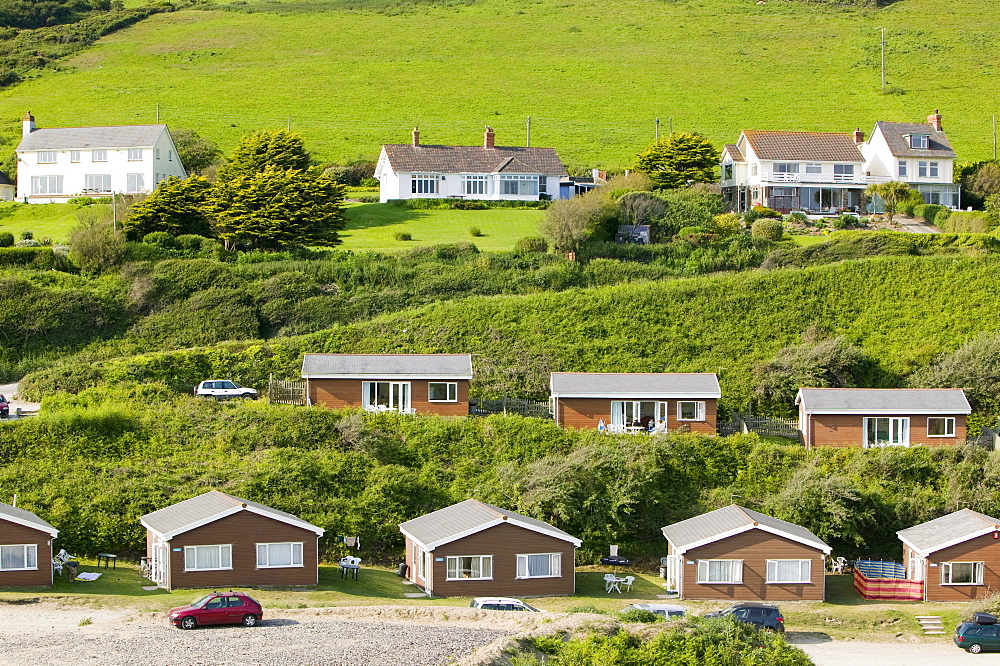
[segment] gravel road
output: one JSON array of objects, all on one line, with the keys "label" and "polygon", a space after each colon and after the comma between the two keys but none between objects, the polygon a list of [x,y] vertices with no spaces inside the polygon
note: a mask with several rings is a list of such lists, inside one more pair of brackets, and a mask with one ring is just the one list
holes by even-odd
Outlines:
[{"label": "gravel road", "polygon": [[791,634],[788,641],[803,650],[817,666],[966,666],[973,664],[984,666],[1000,666],[1000,654],[988,654],[972,655],[945,641],[930,643],[841,641],[831,641],[816,643],[799,641]]}]

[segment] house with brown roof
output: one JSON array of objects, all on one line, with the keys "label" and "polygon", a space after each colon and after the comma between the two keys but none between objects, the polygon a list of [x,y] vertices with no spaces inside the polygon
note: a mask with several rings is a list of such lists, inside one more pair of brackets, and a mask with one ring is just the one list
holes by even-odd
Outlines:
[{"label": "house with brown roof", "polygon": [[825,559],[832,548],[806,528],[734,504],[717,510],[663,527],[662,532],[668,543],[667,568],[667,589],[676,592],[681,598],[753,601],[823,600],[825,596]]},{"label": "house with brown roof", "polygon": [[147,554],[151,568],[151,580],[165,589],[193,588],[228,588],[234,586],[315,586],[318,581],[318,540],[325,531],[289,513],[255,502],[213,490],[142,516],[140,522],[147,531]]},{"label": "house with brown roof", "polygon": [[717,434],[717,402],[721,397],[721,389],[715,373],[589,373],[555,372],[550,375],[550,401],[554,420],[558,425],[569,428],[608,430],[614,432],[686,431],[711,435]]},{"label": "house with brown roof", "polygon": [[330,354],[308,353],[304,355],[301,374],[306,383],[309,404],[324,406],[331,409],[356,408],[374,412],[385,411],[407,414],[427,413],[451,416],[463,416],[469,413],[469,385],[473,375],[471,354]]},{"label": "house with brown roof", "polygon": [[432,596],[537,596],[575,594],[575,551],[581,544],[580,540],[546,522],[473,499],[469,499],[400,524],[399,528],[405,537],[405,556],[409,580]]},{"label": "house with brown roof", "polygon": [[380,183],[380,201],[417,198],[446,198],[492,200],[543,200],[559,198],[560,184],[568,172],[553,148],[496,146],[493,128],[486,126],[483,146],[454,146],[421,144],[419,129],[414,127],[411,144],[383,144],[374,174]]},{"label": "house with brown roof", "polygon": [[898,389],[800,388],[795,401],[798,408],[800,435],[806,448],[818,446],[872,448],[890,446],[945,446],[963,444],[966,439],[966,418],[972,411],[963,389]]},{"label": "house with brown roof", "polygon": [[964,508],[952,513],[897,532],[897,536],[902,542],[907,579],[924,582],[924,601],[969,601],[993,594],[1000,586],[1000,519]]},{"label": "house with brown roof", "polygon": [[53,584],[52,545],[53,539],[58,536],[58,530],[34,513],[5,503],[0,503],[0,587],[47,587]]}]

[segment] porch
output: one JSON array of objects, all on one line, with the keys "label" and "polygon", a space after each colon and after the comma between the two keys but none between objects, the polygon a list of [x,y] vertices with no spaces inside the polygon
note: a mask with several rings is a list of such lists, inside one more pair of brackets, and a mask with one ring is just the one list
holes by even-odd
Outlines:
[{"label": "porch", "polygon": [[842,210],[859,210],[863,188],[831,187],[802,187],[770,186],[763,188],[762,205],[786,214],[796,210],[813,214],[835,214]]}]

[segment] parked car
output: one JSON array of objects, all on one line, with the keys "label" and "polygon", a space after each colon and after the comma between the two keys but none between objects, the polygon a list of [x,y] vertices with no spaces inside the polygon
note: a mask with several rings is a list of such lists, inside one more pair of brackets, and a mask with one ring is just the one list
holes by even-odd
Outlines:
[{"label": "parked car", "polygon": [[784,632],[785,628],[782,614],[776,605],[757,602],[743,602],[734,604],[724,610],[707,613],[704,617],[725,617],[730,616],[739,621],[754,625],[761,629],[771,631]]},{"label": "parked car", "polygon": [[522,611],[541,612],[548,612],[535,608],[520,600],[512,598],[490,597],[479,597],[472,600],[469,607],[487,610]]},{"label": "parked car", "polygon": [[263,618],[262,606],[255,600],[244,593],[230,591],[226,593],[212,592],[189,605],[171,609],[167,614],[171,623],[183,629],[195,629],[198,625],[241,624],[248,627],[256,626]]},{"label": "parked car", "polygon": [[207,380],[201,382],[194,390],[194,395],[199,396],[215,397],[217,399],[235,398],[256,399],[258,396],[256,389],[241,386],[233,381],[227,380]]},{"label": "parked car", "polygon": [[4,395],[0,394],[0,418],[7,418],[9,414],[9,403]]},{"label": "parked car", "polygon": [[971,653],[976,654],[987,651],[1000,651],[1000,628],[997,624],[996,616],[986,613],[974,613],[971,621],[962,622],[956,628],[953,640],[957,646]]},{"label": "parked car", "polygon": [[636,609],[649,611],[668,619],[673,619],[685,616],[687,610],[684,606],[664,604],[648,603],[636,603],[628,606],[621,611],[623,612]]}]

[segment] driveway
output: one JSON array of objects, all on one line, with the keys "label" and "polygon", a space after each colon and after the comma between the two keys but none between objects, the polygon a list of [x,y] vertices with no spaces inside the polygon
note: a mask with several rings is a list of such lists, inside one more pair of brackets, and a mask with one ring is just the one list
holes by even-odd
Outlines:
[{"label": "driveway", "polygon": [[920,220],[907,218],[897,220],[904,231],[912,233],[930,234],[941,233],[941,230],[934,226]]},{"label": "driveway", "polygon": [[915,642],[871,642],[830,640],[827,635],[801,632],[789,632],[787,636],[789,642],[803,650],[817,666],[912,666],[924,664],[938,666],[967,666],[973,661],[978,664],[1000,666],[1000,653],[971,655],[948,642],[919,643]]}]

